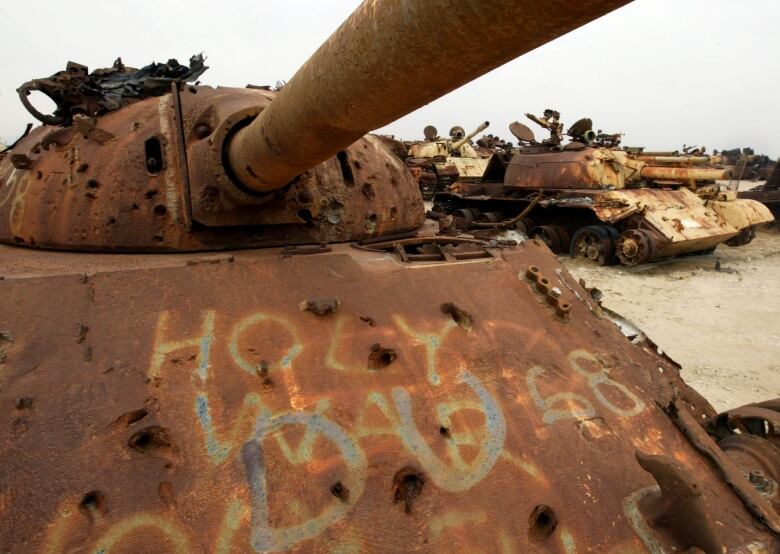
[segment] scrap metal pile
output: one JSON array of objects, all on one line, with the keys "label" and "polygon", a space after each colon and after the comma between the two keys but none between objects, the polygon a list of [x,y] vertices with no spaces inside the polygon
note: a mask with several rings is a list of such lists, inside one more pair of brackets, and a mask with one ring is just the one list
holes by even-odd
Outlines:
[{"label": "scrap metal pile", "polygon": [[[514,58],[621,6],[622,0],[567,3],[497,0],[476,9],[460,1],[420,1],[363,3],[281,90],[186,85],[192,71],[169,78],[169,90],[125,96],[118,109],[63,110],[0,155],[0,456],[0,551],[5,552],[470,552],[776,552],[780,546],[780,400],[719,413],[682,379],[681,368],[633,325],[601,306],[598,291],[573,278],[540,239],[517,241],[463,234],[426,219],[419,184],[391,141],[362,131],[376,129]],[[527,143],[506,168],[513,180],[532,175],[524,160],[569,155],[574,169],[559,172],[564,182],[625,183],[649,164],[606,149]],[[594,188],[572,197],[609,221],[652,218],[647,189]],[[451,56],[451,37],[466,33],[479,47]],[[525,205],[553,209],[548,191]],[[690,234],[688,219],[660,223]],[[699,198],[682,186],[670,198]],[[731,199],[713,199],[727,213]],[[511,200],[536,192],[537,184]],[[522,222],[525,208],[509,221]]]}]

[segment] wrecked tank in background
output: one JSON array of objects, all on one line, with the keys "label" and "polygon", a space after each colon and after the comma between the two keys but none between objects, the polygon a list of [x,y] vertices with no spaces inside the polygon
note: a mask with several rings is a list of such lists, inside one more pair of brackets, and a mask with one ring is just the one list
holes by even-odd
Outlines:
[{"label": "wrecked tank in background", "polygon": [[[57,106],[62,123],[35,128],[0,159],[0,349],[0,515],[3,552],[88,552],[475,551],[619,552],[636,551],[774,552],[780,536],[777,491],[780,468],[777,402],[719,414],[680,378],[680,369],[645,337],[600,308],[594,291],[575,281],[540,241],[511,242],[436,234],[436,224],[423,222],[423,202],[414,177],[385,142],[361,130],[377,128],[509,60],[624,4],[620,1],[571,4],[564,10],[543,2],[494,1],[476,10],[457,2],[377,2],[361,5],[281,90],[200,87],[169,77],[169,93],[123,97],[117,109],[81,112],[70,95]],[[465,28],[480,47],[451,56],[449,37]],[[431,35],[427,22],[435,19],[443,32]]]},{"label": "wrecked tank in background", "polygon": [[444,191],[454,182],[480,182],[493,154],[492,148],[476,147],[471,142],[474,137],[489,126],[489,122],[485,121],[467,135],[462,127],[454,126],[450,130],[448,139],[438,136],[438,130],[430,125],[424,128],[425,141],[406,143],[408,151],[406,162],[419,182],[422,195],[425,200],[430,200],[438,192]]},{"label": "wrecked tank in background", "polygon": [[738,191],[738,198],[743,199],[747,199],[760,202],[770,210],[775,219],[775,226],[780,225],[780,194],[780,165],[775,165],[773,171],[768,177],[765,183],[756,186],[748,190]]},{"label": "wrecked tank in background", "polygon": [[699,151],[681,155],[670,153],[643,153],[637,149],[625,150],[618,147],[620,135],[600,133],[602,143],[598,142],[590,119],[581,119],[566,131],[571,141],[562,146],[562,128],[557,111],[547,110],[544,117],[527,116],[550,131],[550,138],[538,143],[529,127],[516,121],[509,128],[522,144],[512,158],[500,182],[460,183],[453,192],[437,194],[432,215],[440,219],[449,215],[458,229],[489,234],[492,230],[512,227],[543,241],[555,252],[585,257],[605,266],[618,262],[634,265],[682,254],[708,252],[721,243],[736,246],[750,243],[758,226],[773,220],[771,213],[762,205],[754,201],[736,198],[736,191],[722,189],[715,181],[729,177],[727,169],[706,166],[713,161]]},{"label": "wrecked tank in background", "polygon": [[723,163],[734,168],[733,172],[733,179],[754,181],[767,180],[777,165],[775,160],[766,155],[756,154],[753,148],[747,148],[739,148],[727,150],[722,150],[719,154],[723,160]]}]

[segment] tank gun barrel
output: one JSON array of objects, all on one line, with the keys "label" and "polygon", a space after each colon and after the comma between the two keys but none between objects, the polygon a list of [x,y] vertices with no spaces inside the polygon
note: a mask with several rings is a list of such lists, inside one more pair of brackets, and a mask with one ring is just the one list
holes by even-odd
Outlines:
[{"label": "tank gun barrel", "polygon": [[693,181],[699,181],[722,180],[730,178],[728,169],[706,168],[680,167],[652,166],[646,166],[641,169],[640,174],[642,178],[656,180]]},{"label": "tank gun barrel", "polygon": [[642,154],[635,157],[639,160],[652,164],[656,163],[661,164],[675,164],[698,165],[702,165],[712,162],[711,157],[707,156],[677,156],[655,155],[648,155]]},{"label": "tank gun barrel", "polygon": [[479,133],[485,130],[489,125],[489,121],[486,121],[481,124],[473,131],[465,136],[463,138],[452,144],[451,150],[456,151],[470,140]]},{"label": "tank gun barrel", "polygon": [[[496,0],[478,5],[458,0],[366,0],[307,61],[280,91],[273,102],[248,125],[236,131],[228,146],[227,159],[234,176],[248,188],[262,193],[282,187],[298,175],[339,152],[368,132],[391,122],[501,65],[625,4],[631,0],[597,0],[563,4],[538,0]],[[464,48],[454,57],[451,52],[452,42],[478,44],[480,48]],[[437,21],[436,32],[431,32],[430,21]]]}]

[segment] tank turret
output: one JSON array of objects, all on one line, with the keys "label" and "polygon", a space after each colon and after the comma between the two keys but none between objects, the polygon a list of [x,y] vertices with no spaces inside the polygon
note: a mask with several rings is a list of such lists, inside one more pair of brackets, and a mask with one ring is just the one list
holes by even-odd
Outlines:
[{"label": "tank turret", "polygon": [[483,131],[489,126],[489,122],[486,121],[481,124],[473,131],[455,142],[451,146],[451,150],[456,152],[459,151],[462,146],[466,144],[478,134]]},{"label": "tank turret", "polygon": [[[56,83],[58,112],[18,142],[0,161],[0,183],[10,200],[0,204],[0,241],[48,248],[137,251],[203,250],[352,240],[414,230],[422,223],[424,211],[417,184],[401,162],[380,140],[365,133],[394,120],[519,55],[626,2],[605,0],[559,13],[545,6],[545,26],[536,25],[536,3],[500,1],[477,11],[465,9],[456,2],[370,2],[361,6],[280,90],[254,87],[243,89],[184,85],[195,72],[177,69],[166,74],[157,66],[137,74],[121,65],[89,74],[85,67],[74,64],[48,80]],[[457,60],[448,55],[450,36],[468,37],[483,46],[465,51]],[[425,22],[435,18],[447,32],[431,34]],[[421,53],[416,46],[422,42],[430,46]],[[100,87],[109,77],[115,86]],[[517,40],[518,29],[523,29],[524,39]],[[66,111],[74,117],[60,118]],[[383,21],[378,29],[371,22]]]}]

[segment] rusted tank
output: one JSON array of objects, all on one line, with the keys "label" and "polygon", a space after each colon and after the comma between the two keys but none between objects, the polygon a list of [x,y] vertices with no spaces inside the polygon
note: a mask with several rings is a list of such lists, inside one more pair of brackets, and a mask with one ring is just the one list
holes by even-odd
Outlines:
[{"label": "rusted tank", "polygon": [[[719,415],[681,379],[679,367],[623,320],[624,335],[587,289],[564,270],[541,241],[514,243],[436,234],[436,225],[423,223],[422,200],[412,175],[382,140],[363,133],[622,4],[495,1],[475,9],[461,2],[415,2],[369,2],[359,8],[284,88],[216,89],[182,83],[201,69],[199,63],[138,70],[121,66],[89,74],[78,67],[30,85],[58,97],[57,123],[32,130],[0,162],[0,335],[0,543],[4,552],[382,552],[435,551],[658,552],[687,551],[771,552],[778,548],[776,402]],[[452,58],[452,36],[480,45]],[[387,90],[400,82],[393,69],[407,76],[400,91]]]},{"label": "rusted tank", "polygon": [[485,121],[467,135],[461,126],[454,126],[450,131],[448,139],[440,137],[435,127],[427,126],[424,131],[426,141],[408,143],[408,156],[405,161],[413,171],[418,181],[424,199],[429,200],[438,192],[445,190],[454,182],[478,182],[483,176],[493,154],[493,149],[477,149],[470,143],[471,139],[488,127],[490,122]]},{"label": "rusted tank", "polygon": [[777,226],[780,219],[780,165],[775,165],[773,171],[769,174],[765,183],[757,185],[749,190],[739,191],[737,195],[739,199],[748,199],[760,202],[766,206],[772,213],[775,218],[775,225]]},{"label": "rusted tank", "polygon": [[721,188],[716,181],[730,178],[728,169],[716,165],[712,157],[697,155],[642,154],[634,149],[601,146],[591,142],[595,137],[589,118],[578,121],[567,133],[571,141],[561,146],[562,124],[555,120],[528,116],[552,133],[542,144],[536,142],[530,129],[517,122],[512,129],[524,143],[508,164],[500,182],[463,183],[453,192],[436,195],[434,210],[436,216],[453,215],[455,224],[462,229],[485,233],[510,226],[543,240],[556,252],[585,257],[603,265],[619,262],[634,265],[677,255],[712,251],[720,243],[736,246],[750,243],[758,226],[774,220],[766,207],[752,200],[736,199],[736,192]]},{"label": "rusted tank", "polygon": [[775,160],[766,155],[760,154],[756,154],[752,148],[747,147],[720,151],[719,157],[723,160],[723,163],[734,168],[732,177],[736,180],[750,180],[754,181],[763,180],[767,180],[777,165]]}]

